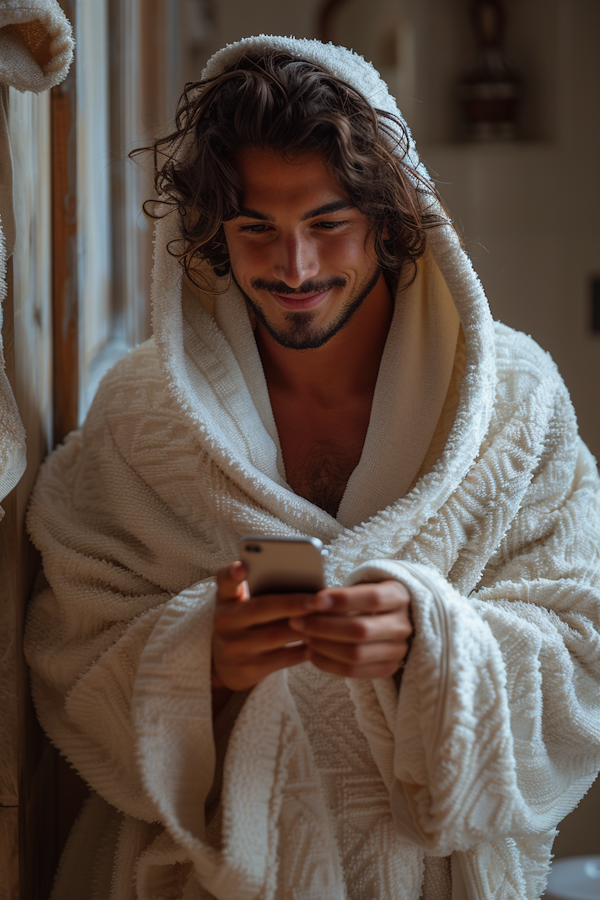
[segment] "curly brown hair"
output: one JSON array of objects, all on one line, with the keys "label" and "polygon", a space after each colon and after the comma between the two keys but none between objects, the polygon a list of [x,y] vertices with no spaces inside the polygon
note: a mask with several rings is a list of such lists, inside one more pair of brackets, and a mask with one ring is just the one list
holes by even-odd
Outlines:
[{"label": "curly brown hair", "polygon": [[[442,203],[434,187],[407,163],[408,134],[401,120],[388,112],[373,108],[361,93],[320,66],[278,50],[266,53],[248,52],[216,77],[185,85],[178,107],[172,132],[130,155],[152,150],[154,157],[154,184],[160,200],[145,202],[144,211],[154,219],[178,210],[181,220],[181,237],[178,248],[169,245],[168,251],[178,258],[190,279],[205,289],[198,279],[198,264],[206,260],[220,277],[231,269],[223,223],[238,216],[242,207],[242,184],[235,166],[235,154],[245,148],[271,149],[290,159],[308,151],[322,154],[335,179],[370,223],[376,253],[381,267],[396,279],[404,263],[416,264],[426,247],[425,229],[449,220],[429,211],[434,201]],[[420,203],[420,195],[429,198]]]}]

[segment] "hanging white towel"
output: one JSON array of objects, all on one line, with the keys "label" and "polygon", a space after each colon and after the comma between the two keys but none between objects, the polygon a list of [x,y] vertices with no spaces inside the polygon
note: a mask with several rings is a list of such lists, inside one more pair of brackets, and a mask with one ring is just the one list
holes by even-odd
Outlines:
[{"label": "hanging white towel", "polygon": [[[43,92],[60,83],[67,75],[73,56],[74,45],[71,25],[56,0],[4,0],[0,5],[0,330],[3,323],[3,305],[7,295],[6,265],[14,249],[16,238],[16,226],[13,199],[13,177],[8,118],[8,86],[24,91]],[[0,336],[0,501],[17,485],[26,468],[25,430],[21,421],[11,385],[6,374],[3,342]],[[0,507],[0,518],[4,514]]]}]

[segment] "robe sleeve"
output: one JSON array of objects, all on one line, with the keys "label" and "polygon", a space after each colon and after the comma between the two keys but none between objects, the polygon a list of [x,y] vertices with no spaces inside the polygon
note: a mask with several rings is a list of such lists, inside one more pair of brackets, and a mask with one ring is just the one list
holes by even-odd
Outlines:
[{"label": "robe sleeve", "polygon": [[[353,571],[348,584],[396,578],[410,588],[415,631],[398,698],[390,680],[349,683],[360,719],[389,790],[395,822],[402,835],[435,856],[465,851],[483,842],[549,834],[589,789],[600,767],[600,538],[598,477],[594,459],[572,429],[559,422],[565,414],[563,387],[547,432],[544,446],[519,510],[471,592],[462,592],[430,564],[375,559]],[[481,517],[494,516],[493,505]]]}]

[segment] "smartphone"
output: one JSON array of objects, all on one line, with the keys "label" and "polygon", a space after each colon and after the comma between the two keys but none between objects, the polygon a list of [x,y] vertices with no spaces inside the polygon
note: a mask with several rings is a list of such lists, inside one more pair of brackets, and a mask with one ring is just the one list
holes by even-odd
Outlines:
[{"label": "smartphone", "polygon": [[313,593],[325,588],[323,561],[328,554],[321,541],[315,538],[246,536],[239,541],[240,558],[247,571],[250,594],[254,596],[269,593]]}]

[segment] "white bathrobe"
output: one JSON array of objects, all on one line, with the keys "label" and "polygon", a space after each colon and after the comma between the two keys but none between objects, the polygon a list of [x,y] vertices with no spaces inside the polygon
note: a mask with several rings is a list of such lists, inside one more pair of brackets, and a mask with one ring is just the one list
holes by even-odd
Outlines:
[{"label": "white bathrobe", "polygon": [[[45,463],[31,505],[28,527],[44,558],[44,576],[29,611],[26,645],[38,715],[49,736],[94,790],[65,854],[52,900],[193,900],[420,900],[535,900],[544,889],[556,826],[586,792],[600,767],[599,508],[596,464],[579,438],[569,397],[551,359],[528,338],[492,321],[481,287],[449,224],[432,229],[414,287],[398,296],[379,375],[364,449],[335,519],[289,489],[261,364],[243,300],[234,286],[209,309],[192,297],[182,297],[180,268],[165,247],[178,234],[176,215],[158,222],[153,295],[155,337],[123,359],[104,380],[86,422]],[[399,693],[392,680],[343,680],[306,664],[267,677],[246,696],[236,696],[212,729],[210,655],[215,572],[237,556],[236,541],[246,533],[314,535],[328,544],[328,585],[397,578],[410,588],[415,632]],[[378,108],[396,109],[373,68],[346,50],[312,42],[262,36],[229,47],[212,58],[206,74],[214,74],[248,47],[278,47],[321,64],[354,85]],[[406,391],[414,334],[422,347],[413,361],[420,378]],[[465,366],[457,366],[461,341],[466,350]],[[452,409],[441,447],[435,443]],[[451,400],[458,370],[461,391]]]}]

